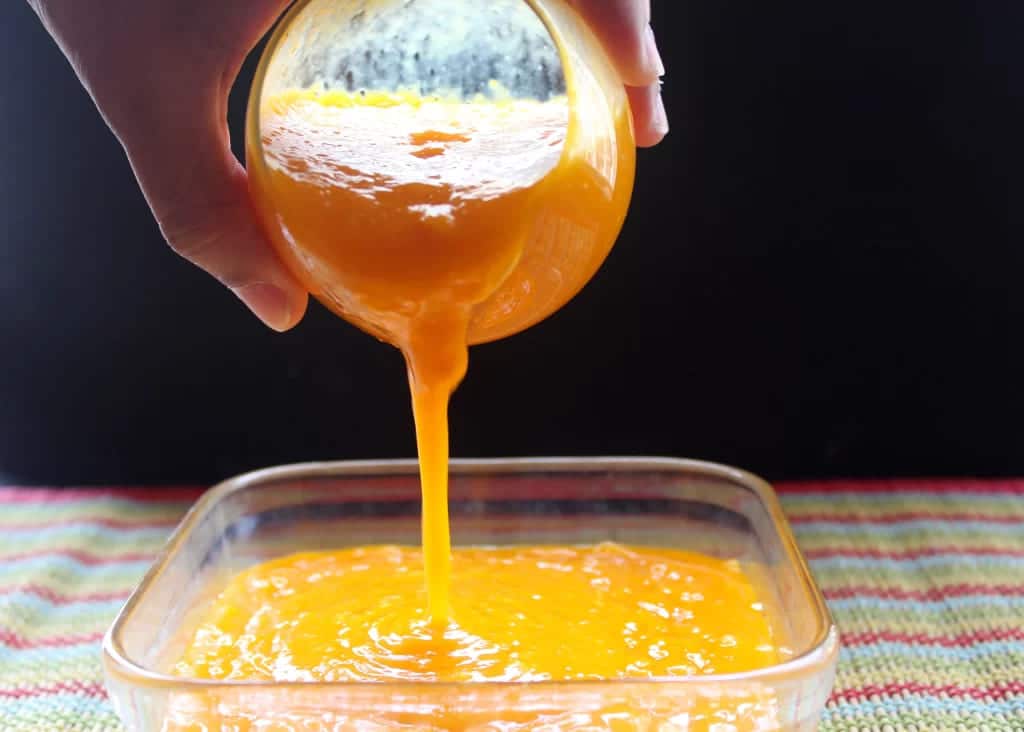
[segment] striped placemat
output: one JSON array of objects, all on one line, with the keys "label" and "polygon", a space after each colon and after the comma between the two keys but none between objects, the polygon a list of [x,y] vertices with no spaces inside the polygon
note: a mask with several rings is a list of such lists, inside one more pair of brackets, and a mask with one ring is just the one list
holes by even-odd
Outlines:
[{"label": "striped placemat", "polygon": [[[821,727],[822,731],[1024,730],[1024,481],[943,481],[793,483],[779,488],[790,519],[841,628],[843,643],[838,681]],[[87,489],[65,490],[0,488],[0,732],[35,732],[55,730],[98,732],[121,730],[103,689],[98,657],[100,637],[170,531],[198,492],[194,490]]]}]

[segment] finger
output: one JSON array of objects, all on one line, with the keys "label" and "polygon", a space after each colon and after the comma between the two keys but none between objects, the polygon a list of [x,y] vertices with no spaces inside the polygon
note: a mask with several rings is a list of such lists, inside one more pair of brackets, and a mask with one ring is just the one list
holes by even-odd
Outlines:
[{"label": "finger", "polygon": [[611,58],[625,84],[632,86],[646,86],[655,82],[665,72],[650,23],[651,14],[650,0],[570,0],[594,31]]},{"label": "finger", "polygon": [[656,145],[665,137],[669,130],[668,120],[661,93],[660,82],[643,87],[626,87],[633,116],[636,144],[640,147],[650,147]]},{"label": "finger", "polygon": [[304,316],[308,294],[283,265],[263,233],[249,198],[245,171],[231,153],[219,90],[210,90],[206,104],[200,103],[198,113],[189,110],[188,105],[167,105],[150,116],[148,126],[122,134],[122,140],[140,184],[167,241],[175,251],[224,283],[266,324],[279,332],[291,328]]},{"label": "finger", "polygon": [[292,2],[292,0],[222,0],[212,3],[207,0],[192,0],[200,5],[207,29],[203,32],[208,33],[215,43],[227,50],[231,55],[227,62],[234,72],[231,76],[232,81],[248,54]]},{"label": "finger", "polygon": [[265,237],[252,206],[245,171],[231,153],[225,106],[230,86],[247,54],[283,10],[289,0],[226,0],[215,5],[200,5],[207,16],[211,53],[225,66],[225,73],[198,97],[198,114],[188,112],[188,105],[172,106],[157,100],[158,114],[146,116],[149,125],[138,135],[128,134],[126,147],[136,175],[170,247],[221,281],[268,326],[281,332],[294,326],[304,315],[308,298],[306,290],[287,270]]}]

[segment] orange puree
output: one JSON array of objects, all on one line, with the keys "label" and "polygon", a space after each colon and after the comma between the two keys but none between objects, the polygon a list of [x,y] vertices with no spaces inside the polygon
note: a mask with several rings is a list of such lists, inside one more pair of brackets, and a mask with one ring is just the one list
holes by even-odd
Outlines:
[{"label": "orange puree", "polygon": [[386,546],[294,555],[250,568],[234,578],[206,612],[175,672],[198,678],[292,681],[409,680],[442,681],[520,681],[634,678],[740,672],[775,663],[777,659],[771,631],[755,589],[736,563],[679,551],[629,548],[614,543],[589,547],[550,547],[458,548],[453,555],[452,623],[443,629],[429,623],[424,608],[424,580],[420,550]]},{"label": "orange puree", "polygon": [[565,96],[544,101],[512,99],[495,88],[491,96],[465,101],[420,97],[414,94],[292,91],[270,96],[260,107],[261,148],[249,148],[249,166],[254,202],[277,249],[312,293],[343,317],[401,349],[408,365],[423,493],[423,545],[429,610],[433,621],[443,626],[449,616],[450,543],[447,514],[448,400],[467,368],[467,345],[508,335],[548,315],[577,292],[603,261],[621,225],[631,192],[635,152],[628,109],[616,111],[617,146],[578,142],[583,138]]}]

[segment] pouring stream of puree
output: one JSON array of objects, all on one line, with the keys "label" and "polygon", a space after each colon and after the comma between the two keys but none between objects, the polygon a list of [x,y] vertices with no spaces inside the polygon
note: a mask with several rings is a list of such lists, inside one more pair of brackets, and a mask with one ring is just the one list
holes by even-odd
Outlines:
[{"label": "pouring stream of puree", "polygon": [[614,110],[614,137],[596,154],[579,123],[571,74],[566,72],[567,94],[543,100],[515,99],[492,85],[491,94],[467,100],[405,92],[286,91],[266,97],[260,106],[260,149],[250,138],[249,163],[254,202],[278,251],[313,294],[340,316],[401,350],[408,366],[422,487],[422,540],[430,617],[437,627],[450,621],[451,552],[447,499],[449,445],[447,410],[450,395],[466,374],[468,345],[511,334],[548,315],[581,288],[605,258],[621,226],[632,187],[635,152],[628,106]]},{"label": "pouring stream of puree", "polygon": [[[604,260],[622,225],[633,184],[635,147],[627,100],[617,79],[605,94],[611,66],[566,63],[567,51],[551,31],[562,60],[566,91],[533,99],[513,98],[495,80],[481,95],[301,89],[278,83],[251,108],[248,159],[254,204],[277,251],[312,294],[337,314],[401,350],[405,357],[413,405],[422,489],[422,547],[364,546],[286,556],[248,568],[233,578],[204,612],[175,670],[181,676],[226,680],[323,681],[541,681],[682,676],[737,672],[774,663],[777,653],[762,600],[738,561],[679,551],[604,544],[573,546],[451,547],[448,516],[448,401],[467,371],[468,346],[517,333],[558,309],[586,283]],[[565,709],[558,729],[602,729],[612,720],[647,720],[684,713],[696,719],[746,719],[753,730],[775,715],[771,699],[758,692],[736,699],[683,702],[675,698],[660,712],[626,701],[603,700],[599,710]],[[278,714],[316,729],[359,724],[417,726],[421,721],[410,709],[233,709],[221,699],[208,714],[184,700],[174,729],[184,729],[205,715],[242,729]],[[521,730],[554,728],[551,715],[534,708],[467,710],[457,706],[437,712],[430,727],[478,730],[484,722]]]}]

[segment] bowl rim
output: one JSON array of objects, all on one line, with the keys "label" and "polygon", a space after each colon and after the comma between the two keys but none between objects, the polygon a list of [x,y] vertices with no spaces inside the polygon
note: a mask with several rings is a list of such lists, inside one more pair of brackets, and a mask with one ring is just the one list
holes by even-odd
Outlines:
[{"label": "bowl rim", "polygon": [[417,462],[413,459],[309,462],[283,465],[246,472],[224,480],[203,493],[178,524],[102,638],[102,660],[108,681],[115,679],[137,686],[185,691],[303,689],[379,693],[386,688],[399,692],[470,688],[475,692],[516,688],[581,690],[609,685],[670,685],[676,688],[721,688],[737,684],[759,683],[768,685],[830,669],[838,657],[839,635],[825,600],[796,541],[773,487],[754,474],[725,465],[689,459],[654,457],[560,458],[452,459],[450,465],[451,475],[487,473],[676,471],[694,473],[734,482],[750,490],[760,500],[779,533],[784,552],[806,588],[818,624],[808,649],[782,662],[751,671],[703,676],[592,680],[500,681],[461,682],[427,681],[312,681],[222,680],[179,677],[153,670],[132,659],[124,649],[121,636],[141,599],[185,545],[191,533],[212,508],[230,496],[249,487],[274,480],[316,477],[394,474],[416,474]]}]

